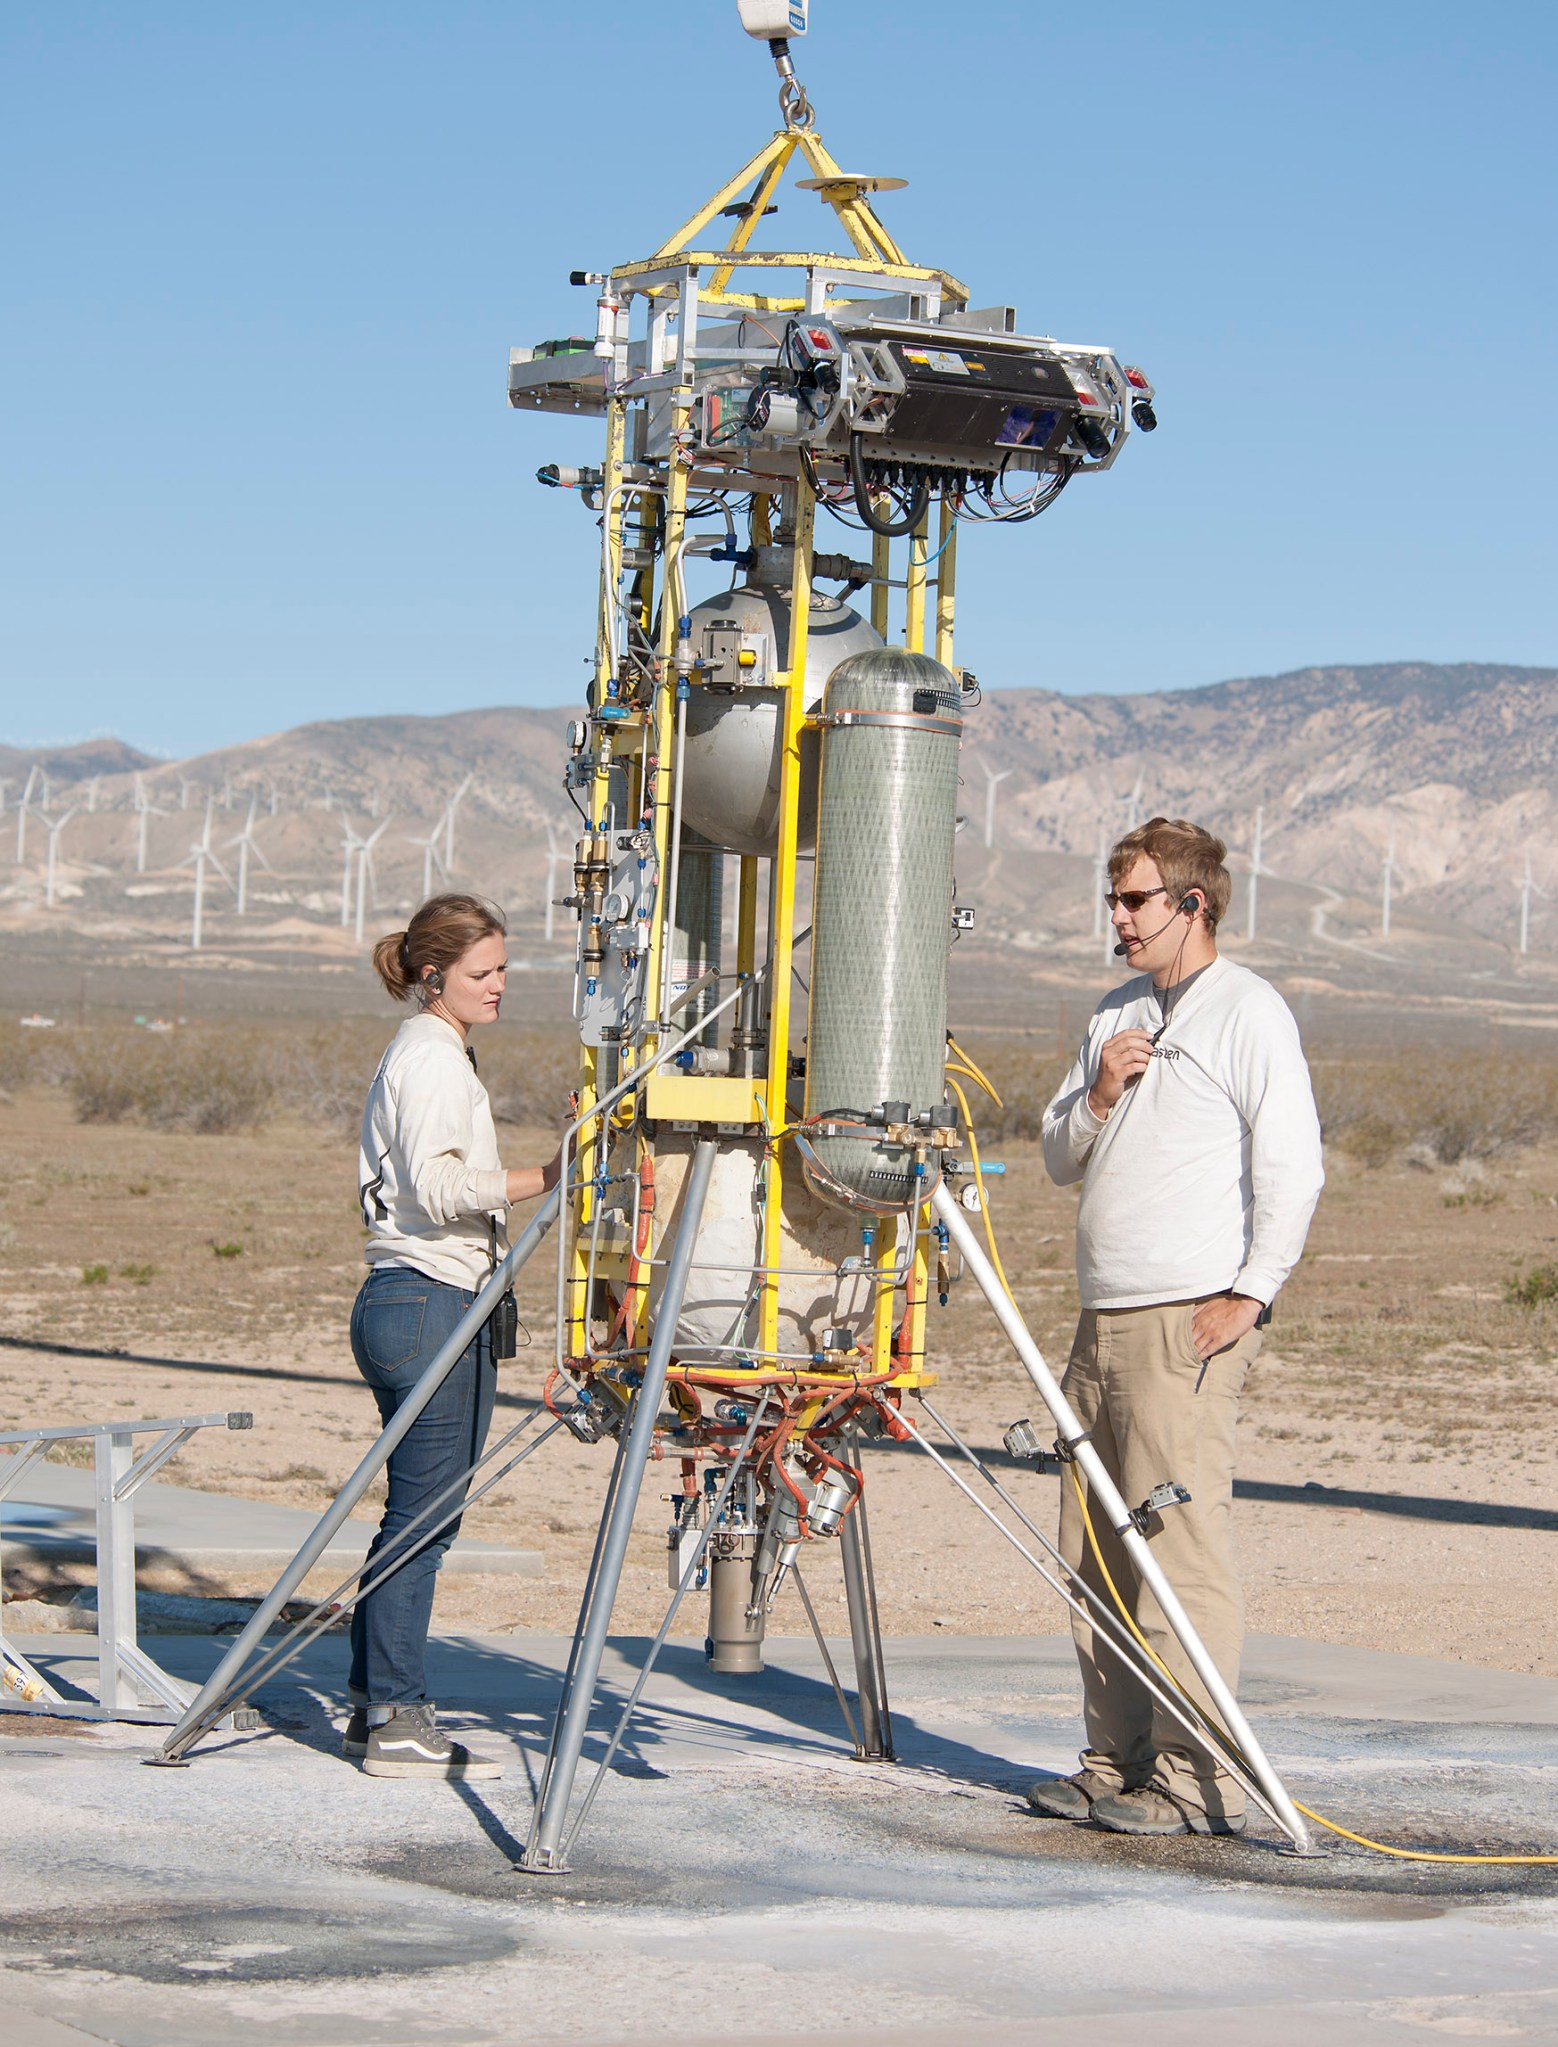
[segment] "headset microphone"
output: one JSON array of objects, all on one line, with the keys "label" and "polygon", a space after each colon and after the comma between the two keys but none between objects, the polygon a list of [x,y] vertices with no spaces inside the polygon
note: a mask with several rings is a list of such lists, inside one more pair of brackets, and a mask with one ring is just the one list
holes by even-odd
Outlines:
[{"label": "headset microphone", "polygon": [[[1169,929],[1178,915],[1199,913],[1204,906],[1201,898],[1194,894],[1188,894],[1180,900],[1173,915],[1154,932],[1143,939],[1137,939],[1138,944],[1150,943],[1165,930]],[[1131,949],[1130,944],[1121,942],[1112,949],[1116,958],[1127,957]]]}]

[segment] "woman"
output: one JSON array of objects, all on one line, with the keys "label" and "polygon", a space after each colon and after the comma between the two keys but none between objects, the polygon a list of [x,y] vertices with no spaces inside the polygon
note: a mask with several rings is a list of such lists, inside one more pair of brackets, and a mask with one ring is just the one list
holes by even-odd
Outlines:
[{"label": "woman", "polygon": [[[405,931],[384,936],[374,948],[374,967],[391,997],[420,1006],[392,1039],[372,1083],[363,1117],[359,1174],[369,1272],[355,1302],[351,1325],[353,1355],[387,1425],[467,1311],[500,1256],[505,1208],[537,1197],[557,1183],[558,1162],[506,1172],[500,1163],[491,1108],[466,1039],[472,1027],[497,1021],[506,980],[505,924],[494,908],[472,896],[446,893],[422,904]],[[402,1777],[497,1777],[501,1765],[478,1758],[440,1732],[425,1689],[425,1651],[437,1571],[459,1528],[465,1476],[482,1453],[493,1409],[496,1377],[490,1326],[483,1327],[388,1459],[388,1498],[365,1577],[391,1557],[400,1533],[450,1486],[449,1518],[420,1524],[406,1540],[413,1545],[434,1527],[435,1537],[354,1607],[351,1625],[350,1719],[343,1746],[369,1774]]]}]

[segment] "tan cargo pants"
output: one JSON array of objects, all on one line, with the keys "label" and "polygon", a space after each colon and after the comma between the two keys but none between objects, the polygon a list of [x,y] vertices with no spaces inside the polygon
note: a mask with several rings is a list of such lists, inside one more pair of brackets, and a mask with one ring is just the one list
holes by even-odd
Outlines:
[{"label": "tan cargo pants", "polygon": [[[1222,1675],[1236,1688],[1243,1640],[1243,1600],[1232,1557],[1231,1508],[1237,1406],[1245,1376],[1262,1343],[1256,1330],[1202,1365],[1192,1345],[1191,1320],[1198,1302],[1186,1300],[1139,1308],[1082,1312],[1062,1387],[1129,1507],[1138,1506],[1161,1481],[1178,1480],[1192,1496],[1148,1524],[1151,1548]],[[1079,1616],[1072,1619],[1083,1682],[1087,1745],[1082,1766],[1122,1789],[1151,1782],[1188,1807],[1230,1819],[1243,1815],[1244,1793]],[[1143,1588],[1116,1535],[1090,1499],[1092,1522],[1105,1564],[1144,1637],[1198,1704],[1211,1705],[1152,1594]],[[1113,1604],[1089,1545],[1069,1468],[1062,1476],[1060,1546],[1065,1557],[1111,1609]]]}]

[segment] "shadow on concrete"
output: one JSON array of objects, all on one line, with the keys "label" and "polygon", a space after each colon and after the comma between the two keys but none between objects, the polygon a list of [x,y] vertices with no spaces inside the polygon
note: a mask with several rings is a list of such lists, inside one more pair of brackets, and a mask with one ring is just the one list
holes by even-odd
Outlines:
[{"label": "shadow on concrete", "polygon": [[1416,1496],[1328,1487],[1313,1481],[1298,1485],[1252,1480],[1235,1480],[1235,1498],[1337,1508],[1353,1508],[1387,1515],[1453,1524],[1526,1529],[1558,1533],[1558,1511],[1495,1502],[1475,1501],[1439,1496]]},{"label": "shadow on concrete", "polygon": [[[831,1686],[824,1677],[773,1663],[749,1680],[710,1672],[700,1644],[672,1641],[665,1646],[612,1765],[612,1775],[642,1780],[665,1778],[688,1752],[701,1750],[705,1764],[722,1753],[733,1767],[762,1757],[836,1765],[853,1754]],[[554,1661],[511,1647],[444,1636],[430,1642],[429,1687],[445,1706],[439,1718],[458,1739],[488,1731],[512,1742],[534,1793],[538,1768],[549,1741],[561,1689],[562,1641]],[[313,1644],[246,1698],[261,1710],[267,1729],[322,1753],[337,1753],[345,1712],[346,1646],[339,1636]],[[893,1712],[898,1760],[956,1782],[1010,1793],[1022,1775],[1011,1759],[926,1727],[907,1712]],[[614,1637],[591,1711],[581,1766],[580,1790],[598,1765],[649,1644],[648,1637]],[[175,1676],[200,1684],[231,1643],[208,1637],[160,1637],[152,1650]],[[82,1638],[53,1638],[29,1650],[42,1672],[62,1688],[71,1681],[64,1665],[83,1655]],[[219,1736],[199,1748],[206,1753],[225,1739]]]},{"label": "shadow on concrete", "polygon": [[[99,1359],[209,1375],[350,1388],[360,1383],[356,1375],[335,1374],[256,1364],[243,1364],[135,1353],[121,1347],[89,1347],[41,1339],[0,1335],[0,1349],[30,1351],[52,1356]],[[498,1390],[496,1407],[528,1412],[540,1404],[532,1398]]]},{"label": "shadow on concrete", "polygon": [[[1262,1502],[1353,1509],[1441,1523],[1558,1532],[1558,1511],[1490,1501],[1475,1501],[1443,1496],[1422,1496],[1337,1488],[1310,1481],[1296,1484],[1244,1479],[1234,1480],[1234,1498]],[[1032,1463],[1013,1457],[1003,1445],[971,1444],[984,1464],[1001,1473],[1025,1473],[1040,1479],[1055,1475],[1035,1472]],[[861,1446],[864,1457],[917,1455],[914,1445],[879,1442]],[[936,1446],[957,1463],[956,1454],[943,1442]]]}]

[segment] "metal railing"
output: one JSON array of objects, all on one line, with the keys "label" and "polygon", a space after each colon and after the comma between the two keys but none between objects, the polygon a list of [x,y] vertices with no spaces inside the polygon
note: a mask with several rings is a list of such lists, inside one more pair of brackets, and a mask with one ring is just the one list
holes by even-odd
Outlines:
[{"label": "metal railing", "polygon": [[[137,1644],[135,1494],[195,1434],[204,1428],[250,1429],[254,1417],[246,1410],[214,1414],[73,1425],[0,1433],[0,1449],[11,1448],[12,1455],[0,1459],[0,1501],[12,1497],[52,1444],[85,1440],[93,1447],[97,1595],[96,1640],[98,1675],[96,1700],[65,1697],[5,1635],[0,1608],[0,1706],[7,1710],[94,1719],[115,1719],[162,1725],[177,1720],[189,1706],[193,1690],[162,1669]],[[133,1439],[149,1435],[156,1438],[137,1458]],[[0,1528],[0,1584],[4,1569],[3,1532]]]}]

